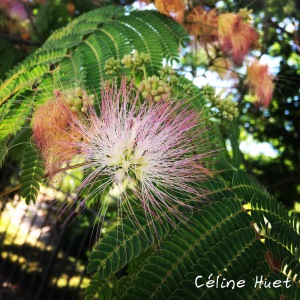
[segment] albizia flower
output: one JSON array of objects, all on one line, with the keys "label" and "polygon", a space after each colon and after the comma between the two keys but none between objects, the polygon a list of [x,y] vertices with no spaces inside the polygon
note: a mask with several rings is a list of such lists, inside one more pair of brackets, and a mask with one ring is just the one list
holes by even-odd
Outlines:
[{"label": "albizia flower", "polygon": [[183,23],[185,8],[185,4],[184,0],[155,0],[154,2],[156,7],[160,13],[164,14],[171,17],[176,21],[179,23]]},{"label": "albizia flower", "polygon": [[248,22],[244,21],[240,15],[236,15],[231,13],[227,13],[219,15],[218,20],[219,25],[218,32],[220,44],[223,52],[231,55],[233,60],[235,64],[240,65],[243,61],[245,56],[249,51],[257,46],[259,36],[257,32]]},{"label": "albizia flower", "polygon": [[60,100],[60,92],[56,91],[54,99],[52,99],[41,105],[35,110],[32,120],[33,132],[33,138],[39,149],[44,160],[46,171],[50,177],[55,174],[63,162],[68,161],[74,157],[74,155],[78,154],[76,147],[68,147],[62,150],[62,143],[67,141],[71,143],[74,139],[74,137],[78,137],[78,132],[72,123],[72,118],[77,118],[78,116],[77,112],[72,112],[68,106],[64,102]]},{"label": "albizia flower", "polygon": [[17,19],[22,20],[22,21],[28,18],[28,13],[26,10],[24,1],[12,0],[0,0],[0,5],[1,9],[5,10],[9,16],[10,17]]},{"label": "albizia flower", "polygon": [[256,102],[262,104],[266,108],[268,107],[272,97],[273,91],[273,77],[270,73],[267,65],[259,63],[256,59],[251,65],[247,66],[247,74],[246,81],[249,86],[250,90],[256,97]]},{"label": "albizia flower", "polygon": [[214,9],[207,11],[201,4],[195,8],[190,12],[187,15],[185,19],[185,26],[188,31],[191,35],[196,36],[202,44],[206,44],[214,42],[218,40],[218,18],[217,11]]},{"label": "albizia flower", "polygon": [[208,143],[203,136],[206,130],[200,122],[198,113],[188,108],[184,101],[176,102],[167,101],[153,102],[147,101],[143,104],[137,105],[138,97],[133,100],[124,80],[120,89],[107,87],[102,91],[101,100],[100,115],[98,116],[94,108],[90,106],[85,118],[79,118],[74,114],[70,114],[70,121],[79,138],[72,134],[73,141],[59,142],[62,151],[69,149],[77,149],[80,157],[84,162],[79,165],[87,175],[80,186],[79,191],[84,190],[88,192],[83,201],[87,201],[105,192],[113,198],[117,198],[122,207],[129,213],[134,213],[132,204],[142,207],[149,219],[159,215],[163,212],[168,212],[181,219],[180,207],[191,208],[189,201],[201,201],[204,192],[196,185],[210,173],[203,163],[203,159],[212,155],[213,151],[209,151]]}]

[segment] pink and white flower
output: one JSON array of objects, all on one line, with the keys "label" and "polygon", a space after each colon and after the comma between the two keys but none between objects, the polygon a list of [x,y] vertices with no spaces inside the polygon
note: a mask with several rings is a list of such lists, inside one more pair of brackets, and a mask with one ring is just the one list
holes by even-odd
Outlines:
[{"label": "pink and white flower", "polygon": [[[143,208],[148,219],[152,219],[155,215],[159,220],[161,212],[169,212],[179,219],[185,218],[179,211],[181,206],[190,207],[189,200],[203,201],[203,191],[197,185],[210,173],[204,165],[202,160],[212,154],[203,135],[206,129],[200,122],[199,114],[188,107],[185,101],[172,102],[170,101],[154,102],[147,101],[142,104],[138,104],[138,96],[132,98],[132,91],[128,91],[127,85],[124,80],[120,89],[107,87],[102,91],[101,100],[100,115],[98,116],[94,108],[90,106],[86,118],[80,118],[75,114],[70,114],[71,124],[79,134],[73,135],[73,142],[60,143],[62,150],[70,148],[78,150],[79,156],[85,160],[81,167],[88,174],[78,189],[88,191],[83,201],[87,201],[102,193],[107,195],[112,199],[117,199],[120,207],[125,209],[127,213],[134,215],[134,207],[139,206]],[[103,205],[101,215],[106,211],[107,205]]]}]

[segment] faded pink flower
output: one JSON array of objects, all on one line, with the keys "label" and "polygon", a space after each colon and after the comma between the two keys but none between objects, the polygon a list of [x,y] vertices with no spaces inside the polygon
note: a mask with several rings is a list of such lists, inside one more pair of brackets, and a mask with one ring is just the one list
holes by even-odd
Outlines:
[{"label": "faded pink flower", "polygon": [[10,13],[12,17],[17,18],[15,19],[26,20],[28,18],[28,14],[25,8],[24,3],[20,2],[15,2],[15,3],[11,5],[10,9]]},{"label": "faded pink flower", "polygon": [[184,18],[185,6],[185,2],[182,0],[155,0],[154,2],[156,7],[159,12],[168,16],[172,17],[175,21],[179,23],[183,23]]},{"label": "faded pink flower", "polygon": [[240,15],[236,15],[231,13],[227,13],[219,15],[218,20],[219,25],[218,32],[220,44],[223,52],[231,55],[233,60],[235,64],[240,65],[243,61],[246,54],[257,46],[259,36],[257,32],[248,22],[244,21]]},{"label": "faded pink flower", "polygon": [[188,200],[200,200],[203,196],[203,191],[195,184],[202,180],[210,173],[202,163],[202,159],[212,155],[203,134],[206,129],[199,122],[199,115],[194,111],[188,108],[186,102],[146,102],[137,106],[138,96],[134,99],[130,97],[125,80],[119,89],[108,87],[102,91],[101,100],[100,117],[96,113],[94,108],[90,107],[86,119],[71,116],[74,127],[80,137],[72,142],[66,142],[63,147],[77,148],[84,159],[83,168],[88,174],[79,189],[90,189],[90,194],[84,198],[84,202],[106,190],[113,198],[117,198],[123,208],[128,212],[133,212],[132,203],[134,202],[144,209],[146,216],[150,219],[162,212],[167,210],[179,219],[183,217],[179,211],[179,206],[190,207]]},{"label": "faded pink flower", "polygon": [[69,147],[66,149],[62,149],[62,143],[67,141],[72,142],[76,136],[78,139],[78,133],[74,128],[74,124],[72,124],[72,118],[78,117],[78,114],[74,112],[61,100],[60,93],[56,91],[55,96],[55,100],[50,100],[38,107],[35,111],[32,118],[33,138],[43,157],[46,171],[51,178],[56,174],[58,168],[66,161],[68,161],[74,157],[79,151],[75,147]]},{"label": "faded pink flower", "polygon": [[254,94],[256,98],[256,102],[262,104],[266,108],[268,107],[272,97],[273,93],[273,77],[269,71],[268,65],[262,64],[258,61],[254,60],[251,65],[247,66],[247,74],[246,81],[249,87],[250,91]]},{"label": "faded pink flower", "polygon": [[212,9],[207,11],[203,5],[199,5],[192,10],[186,15],[185,22],[185,27],[190,34],[197,37],[201,44],[206,45],[218,41],[218,17],[216,9]]},{"label": "faded pink flower", "polygon": [[28,14],[25,8],[25,6],[24,2],[26,2],[27,1],[15,0],[0,0],[0,5],[7,13],[10,17],[22,20],[24,20],[28,18]]}]

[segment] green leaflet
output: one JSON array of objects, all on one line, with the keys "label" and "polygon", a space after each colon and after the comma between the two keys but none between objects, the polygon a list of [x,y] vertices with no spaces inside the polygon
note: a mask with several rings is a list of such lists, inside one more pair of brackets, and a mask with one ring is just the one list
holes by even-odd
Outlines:
[{"label": "green leaflet", "polygon": [[[138,12],[133,12],[131,15],[141,22],[147,22],[147,25],[153,27],[155,30],[156,36],[158,40],[159,40],[162,47],[162,55],[168,60],[173,60],[173,59],[178,61],[178,47],[175,46],[179,43],[178,42],[175,37],[172,33],[165,22],[161,24],[160,18],[159,20],[158,14],[147,14],[145,15],[141,18]],[[181,35],[184,36],[184,34]]]},{"label": "green leaflet", "polygon": [[43,179],[44,171],[43,165],[38,153],[33,144],[28,144],[25,151],[21,174],[21,195],[25,200],[26,204],[29,204],[31,200],[34,204],[40,188],[40,185]]},{"label": "green leaflet", "polygon": [[51,49],[54,47],[66,48],[70,48],[77,45],[81,41],[83,36],[93,32],[97,29],[99,25],[109,21],[119,15],[121,15],[124,13],[124,9],[119,6],[106,6],[103,8],[97,9],[84,14],[79,17],[70,23],[66,26],[54,32],[48,39],[45,43],[42,48],[45,49]]},{"label": "green leaflet", "polygon": [[[48,92],[53,93],[53,90],[57,89],[65,91],[76,86],[83,86],[85,82],[86,78],[85,77],[85,73],[81,67],[84,63],[84,57],[79,51],[75,51],[67,55],[61,60],[60,64],[56,66],[55,72],[53,72],[53,78],[54,80],[52,89]],[[42,88],[43,86],[43,80],[42,82]]]},{"label": "green leaflet", "polygon": [[43,48],[40,48],[35,54],[34,56],[30,56],[21,64],[28,70],[33,67],[37,65],[44,65],[58,61],[62,59],[66,54],[66,49],[62,49],[60,48],[56,49],[54,48],[50,50],[43,50]]},{"label": "green leaflet", "polygon": [[[53,96],[53,90],[58,89],[66,90],[80,84],[89,91],[99,93],[100,89],[100,81],[109,78],[103,70],[106,61],[112,57],[120,59],[134,50],[150,54],[151,59],[147,67],[148,74],[153,76],[162,65],[164,54],[170,60],[178,60],[178,45],[187,40],[187,35],[180,25],[156,12],[143,11],[125,16],[122,8],[114,6],[106,6],[83,15],[65,27],[53,33],[42,47],[13,69],[7,73],[7,78],[0,87],[0,105],[1,121],[0,126],[8,127],[12,125],[6,126],[6,119],[11,119],[11,114],[20,120],[25,120],[29,115],[29,111],[23,112],[15,106],[3,110],[13,98],[15,94],[23,88],[37,91],[37,102],[42,103]],[[7,135],[16,133],[20,128],[19,123],[14,129],[6,128],[1,133],[0,140],[4,139]],[[21,105],[25,106],[26,101]]]},{"label": "green leaflet", "polygon": [[266,195],[268,195],[268,194],[264,187],[260,184],[252,177],[248,175],[245,171],[240,170],[236,170],[233,175],[232,180],[232,185],[234,190],[237,195],[242,201],[249,202],[251,201],[254,194],[257,193],[262,193]]},{"label": "green leaflet", "polygon": [[149,248],[146,252],[142,252],[138,257],[134,258],[129,262],[127,270],[122,272],[127,272],[131,275],[121,277],[119,279],[114,275],[113,275],[105,281],[101,280],[100,275],[98,272],[94,274],[90,283],[85,293],[85,300],[94,299],[94,295],[98,294],[99,299],[107,300],[114,299],[120,299],[127,287],[130,284],[147,260],[147,259],[153,252],[156,248]]},{"label": "green leaflet", "polygon": [[0,169],[2,168],[3,164],[4,161],[8,151],[8,149],[5,145],[4,143],[0,143]]},{"label": "green leaflet", "polygon": [[237,120],[233,120],[230,124],[230,135],[229,137],[232,149],[233,156],[232,161],[233,165],[237,168],[239,168],[242,162],[243,155],[239,147],[239,137],[240,133],[239,126]]},{"label": "green leaflet", "polygon": [[25,64],[23,73],[15,74],[4,82],[0,88],[0,105],[6,101],[9,97],[19,91],[23,88],[27,88],[38,80],[49,70],[49,66],[39,65],[38,65],[33,68],[29,70],[26,69],[26,64]]},{"label": "green leaflet", "polygon": [[[226,168],[225,177],[229,179],[231,173],[232,177],[228,184],[232,187],[227,192],[225,186],[218,181],[206,182],[203,186],[212,191],[213,202],[203,207],[199,213],[195,213],[186,225],[179,226],[177,230],[164,236],[157,251],[153,252],[148,258],[141,271],[130,280],[130,273],[124,276],[116,283],[111,282],[110,290],[114,290],[122,281],[127,282],[127,288],[120,299],[179,299],[242,299],[274,299],[283,295],[289,299],[294,299],[299,292],[300,267],[299,262],[299,222],[295,216],[289,214],[286,208],[268,195],[266,191],[250,176],[243,171],[238,171],[223,161],[222,165]],[[245,280],[246,284],[244,288],[232,290],[230,287],[225,289],[207,288],[196,289],[195,279],[199,274],[204,278],[198,282],[204,284],[212,273],[215,280],[217,275],[236,281]],[[278,280],[290,280],[291,287],[287,288],[283,285],[279,289],[258,288],[254,282],[262,277],[268,284]],[[251,217],[240,204],[246,200],[251,200]],[[261,231],[262,240],[258,238],[258,233],[251,225],[254,220]],[[104,295],[100,293],[100,299],[119,299],[110,294]],[[231,193],[233,199],[228,198]]]},{"label": "green leaflet", "polygon": [[[172,229],[166,220],[164,215],[159,215],[160,218],[150,222],[145,215],[143,210],[139,209],[135,211],[134,220],[124,219],[121,225],[118,225],[115,229],[110,231],[99,243],[92,252],[89,259],[88,272],[97,271],[101,279],[104,280],[108,278],[117,271],[128,263],[133,257],[137,257],[144,251],[145,251],[155,243],[157,243]],[[151,230],[153,225],[157,231],[157,237],[156,239],[152,231]],[[138,225],[134,223],[138,221]]]},{"label": "green leaflet", "polygon": [[27,117],[31,114],[34,101],[34,93],[30,91],[24,91],[18,93],[1,107],[0,108],[0,142],[3,143],[6,139],[8,137],[17,133],[21,129],[25,122]]},{"label": "green leaflet", "polygon": [[256,193],[258,194],[253,194],[251,201],[251,215],[253,216],[254,220],[261,228],[265,227],[266,223],[273,224],[280,222],[286,223],[288,225],[295,231],[299,234],[299,221],[294,213],[290,213],[286,207],[281,203],[272,197],[261,193]]},{"label": "green leaflet", "polygon": [[149,258],[147,263],[137,277],[133,282],[133,288],[127,290],[122,299],[129,299],[137,295],[138,291],[137,287],[141,285],[141,281],[149,281],[149,277],[155,285],[147,284],[147,288],[144,292],[145,299],[162,299],[171,297],[175,291],[179,289],[181,283],[196,264],[200,258],[204,256],[205,252],[210,250],[212,246],[224,236],[229,234],[233,230],[243,227],[249,227],[249,217],[242,209],[239,203],[233,200],[225,200],[224,202],[218,201],[206,206],[199,214],[195,213],[186,226],[182,226],[170,236],[165,238],[160,249],[157,254]]},{"label": "green leaflet", "polygon": [[85,64],[84,63],[85,68],[86,82],[87,82],[86,87],[87,89],[93,91],[94,89],[97,94],[100,90],[100,79],[107,79],[103,70],[106,61],[113,56],[110,48],[106,45],[104,40],[98,39],[99,36],[101,36],[101,32],[90,36],[84,41],[79,45],[78,50],[84,56]]},{"label": "green leaflet", "polygon": [[266,244],[272,253],[276,260],[280,260],[287,257],[297,258],[298,259],[300,258],[299,254],[300,236],[289,226],[285,223],[278,222],[274,224],[271,228],[266,227],[265,229],[266,233],[264,234],[266,238]]}]

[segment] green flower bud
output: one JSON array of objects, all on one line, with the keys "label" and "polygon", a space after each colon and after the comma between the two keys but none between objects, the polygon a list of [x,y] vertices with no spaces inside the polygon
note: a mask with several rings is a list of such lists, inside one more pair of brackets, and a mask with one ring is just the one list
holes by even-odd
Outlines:
[{"label": "green flower bud", "polygon": [[120,69],[121,68],[120,61],[114,58],[111,58],[107,60],[105,64],[104,69],[105,70],[107,75],[113,76],[117,74],[117,73]]},{"label": "green flower bud", "polygon": [[75,100],[74,98],[73,105],[76,106],[77,106],[77,107],[82,105],[82,100],[80,98],[76,98]]},{"label": "green flower bud", "polygon": [[70,95],[68,95],[66,99],[65,97],[65,102],[67,105],[71,105],[73,102],[73,97]]},{"label": "green flower bud", "polygon": [[75,90],[77,96],[81,97],[82,95],[82,88],[81,87],[77,87]]}]

